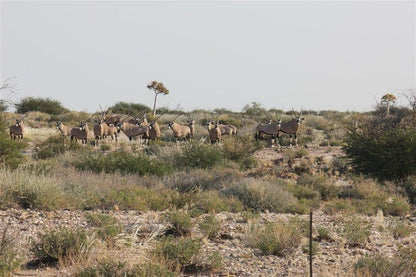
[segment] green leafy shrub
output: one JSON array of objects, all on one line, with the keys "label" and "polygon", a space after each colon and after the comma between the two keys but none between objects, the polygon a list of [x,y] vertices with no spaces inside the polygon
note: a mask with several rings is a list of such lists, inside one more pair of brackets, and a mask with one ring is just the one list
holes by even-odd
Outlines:
[{"label": "green leafy shrub", "polygon": [[150,107],[140,103],[117,102],[117,103],[107,109],[110,110],[114,113],[126,114],[134,116],[135,115],[140,115],[150,113],[151,111]]},{"label": "green leafy shrub", "polygon": [[372,225],[366,221],[357,217],[352,217],[352,218],[346,221],[343,230],[343,236],[346,238],[347,242],[346,242],[349,246],[354,247],[364,247],[368,241],[370,234],[370,232]]},{"label": "green leafy shrub", "polygon": [[406,129],[397,129],[381,131],[375,135],[370,132],[352,132],[347,136],[346,143],[347,145],[343,148],[347,156],[351,161],[351,165],[356,172],[365,174],[383,180],[391,180],[404,179],[409,176],[416,174],[416,168],[414,165],[416,162],[416,130],[411,128]]},{"label": "green leafy shrub", "polygon": [[87,259],[92,248],[93,244],[87,232],[82,229],[71,230],[63,227],[62,229],[49,231],[39,234],[38,240],[33,242],[31,248],[35,258],[37,261],[43,264],[69,263],[85,260]]},{"label": "green leafy shrub", "polygon": [[398,220],[394,220],[388,224],[388,229],[394,238],[397,239],[407,237],[413,233],[415,229],[412,225],[404,223],[404,222]]},{"label": "green leafy shrub", "polygon": [[0,114],[0,166],[5,166],[8,168],[15,169],[25,160],[21,152],[26,146],[26,143],[19,141],[15,141],[10,139],[8,134],[5,133],[6,127],[6,123],[5,125],[6,120],[3,114]]},{"label": "green leafy shrub", "polygon": [[22,260],[19,256],[17,246],[15,242],[17,238],[10,234],[9,229],[9,223],[4,228],[0,229],[0,276],[11,276],[11,273],[18,268],[21,264]]},{"label": "green leafy shrub", "polygon": [[301,242],[302,233],[296,224],[288,224],[281,222],[277,223],[269,223],[265,225],[253,225],[251,229],[249,230],[247,239],[249,246],[260,249],[264,255],[271,255],[284,256],[288,255],[296,250],[299,246]]},{"label": "green leafy shrub", "polygon": [[97,234],[99,238],[105,241],[110,245],[114,244],[114,240],[115,236],[116,236],[122,232],[122,227],[120,222],[115,218],[109,215],[101,214],[95,214],[89,213],[86,217],[87,222],[92,226],[97,228]]},{"label": "green leafy shrub", "polygon": [[367,255],[364,257],[360,258],[354,266],[355,273],[359,273],[364,274],[368,276],[383,277],[394,276],[398,276],[396,275],[390,275],[390,271],[393,265],[392,266],[392,261],[386,258],[379,254],[376,254],[372,255]]},{"label": "green leafy shrub", "polygon": [[328,241],[332,241],[332,237],[331,237],[329,229],[328,229],[324,227],[318,227],[317,231],[318,233],[318,240],[321,241],[323,240]]},{"label": "green leafy shrub", "polygon": [[285,189],[285,184],[260,181],[253,181],[243,184],[238,184],[223,190],[223,195],[236,197],[244,206],[247,209],[259,212],[267,210],[271,212],[292,212],[294,207],[298,204],[298,200]]},{"label": "green leafy shrub", "polygon": [[330,183],[330,181],[326,176],[322,174],[318,175],[302,174],[297,180],[297,184],[301,186],[306,186],[311,188],[319,192],[323,201],[324,199],[325,201],[333,199],[337,197],[340,190],[338,187]]},{"label": "green leafy shrub", "polygon": [[234,137],[230,137],[223,140],[223,147],[224,157],[239,164],[241,169],[244,170],[252,168],[257,165],[257,161],[250,156],[259,148],[255,142],[252,136],[241,136],[237,141]]},{"label": "green leafy shrub", "polygon": [[37,111],[45,113],[52,115],[58,115],[63,113],[68,112],[68,110],[62,106],[62,105],[59,101],[48,98],[44,98],[26,97],[28,98],[23,98],[16,106],[17,112],[21,114],[23,114],[32,111]]},{"label": "green leafy shrub", "polygon": [[192,223],[190,215],[187,213],[179,211],[169,213],[166,218],[166,221],[172,225],[172,227],[169,231],[169,233],[174,234],[172,235],[179,236],[186,235],[190,233],[190,228],[192,227]]},{"label": "green leafy shrub", "polygon": [[74,161],[74,165],[77,169],[84,170],[89,170],[97,173],[101,172],[112,173],[117,171],[123,173],[133,173],[141,176],[146,175],[155,175],[162,176],[171,172],[172,168],[167,164],[143,155],[136,155],[123,151],[115,152],[105,154],[97,152],[95,153],[87,153],[80,156],[78,160]]},{"label": "green leafy shrub", "polygon": [[184,238],[175,239],[174,237],[169,236],[162,239],[156,246],[155,250],[153,251],[153,255],[160,259],[165,261],[168,268],[173,271],[181,271],[187,266],[194,264],[198,264],[198,258],[200,258],[201,246],[202,246],[200,240],[196,239]]},{"label": "green leafy shrub", "polygon": [[47,159],[55,157],[60,155],[70,150],[75,151],[81,150],[82,146],[74,141],[67,141],[61,136],[51,136],[46,141],[41,143],[36,146],[32,156],[35,159]]},{"label": "green leafy shrub", "polygon": [[223,157],[222,153],[220,149],[214,145],[209,145],[197,143],[186,144],[181,154],[177,157],[176,161],[176,165],[183,168],[197,168],[210,169],[222,163],[223,161]]},{"label": "green leafy shrub", "polygon": [[75,275],[78,277],[147,277],[151,276],[168,277],[173,277],[177,275],[175,273],[167,269],[163,266],[158,264],[150,263],[142,264],[129,268],[125,262],[118,262],[110,260],[106,261],[102,261],[98,264],[84,269]]},{"label": "green leafy shrub", "polygon": [[199,227],[202,233],[207,237],[212,239],[212,238],[216,237],[221,229],[221,223],[216,219],[214,215],[208,215],[199,223]]}]

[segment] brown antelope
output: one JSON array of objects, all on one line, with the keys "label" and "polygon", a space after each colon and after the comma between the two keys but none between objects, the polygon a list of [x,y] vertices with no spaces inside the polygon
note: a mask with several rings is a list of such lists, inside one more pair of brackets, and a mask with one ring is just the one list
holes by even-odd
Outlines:
[{"label": "brown antelope", "polygon": [[290,146],[292,146],[292,136],[294,136],[295,140],[295,146],[298,146],[297,141],[297,135],[298,129],[301,123],[304,119],[302,116],[302,111],[299,115],[295,115],[297,116],[293,119],[287,122],[281,123],[280,132],[284,133],[285,134],[289,134],[290,138]]},{"label": "brown antelope", "polygon": [[155,119],[150,123],[148,123],[146,116],[147,115],[143,115],[140,119],[137,120],[137,124],[141,126],[148,126],[150,127],[149,131],[149,135],[148,139],[153,140],[153,141],[160,138],[161,137],[161,133],[159,124],[157,122],[157,118],[158,120],[161,116],[161,115]]},{"label": "brown antelope", "polygon": [[93,128],[93,131],[95,139],[95,146],[99,145],[98,144],[98,140],[102,140],[106,138],[108,131],[108,126],[103,119],[99,120],[95,120],[96,124]]},{"label": "brown antelope", "polygon": [[24,127],[22,123],[22,119],[16,119],[16,123],[15,124],[10,126],[9,128],[10,132],[10,139],[16,140],[16,136],[19,139],[23,139],[24,129]]},{"label": "brown antelope", "polygon": [[102,118],[104,119],[105,123],[109,125],[112,124],[113,126],[117,126],[118,124],[118,123],[122,122],[122,116],[120,115],[113,115],[111,110],[102,113]]},{"label": "brown antelope", "polygon": [[172,130],[175,140],[178,141],[181,139],[185,140],[190,138],[190,133],[191,131],[189,127],[190,126],[179,124],[173,121],[172,121],[168,123],[168,128]]},{"label": "brown antelope", "polygon": [[108,125],[108,130],[106,136],[110,136],[113,141],[114,137],[117,143],[118,141],[118,128],[115,126],[111,124],[112,125]]},{"label": "brown antelope", "polygon": [[272,122],[272,120],[270,120],[268,124],[259,124],[256,129],[256,133],[255,136],[256,140],[263,139],[264,139],[264,135],[270,135],[272,138],[273,139],[277,137],[276,142],[278,145],[279,141],[279,134],[281,126],[281,120],[279,119],[278,121]]},{"label": "brown antelope", "polygon": [[210,142],[213,143],[218,142],[218,144],[221,140],[222,133],[220,128],[218,122],[217,123],[213,123],[208,129]]},{"label": "brown antelope", "polygon": [[226,135],[237,135],[237,127],[236,127],[233,125],[226,125],[217,123],[213,121],[210,121],[208,124],[208,131],[216,125],[220,128],[222,137],[223,136]]},{"label": "brown antelope", "polygon": [[66,126],[60,121],[56,121],[56,127],[60,132],[63,137],[66,137],[71,135],[71,127]]},{"label": "brown antelope", "polygon": [[120,133],[120,130],[128,137],[131,142],[134,136],[135,137],[142,136],[145,138],[149,136],[149,131],[150,127],[148,126],[141,126],[134,124],[133,124],[126,122],[121,122],[117,124],[117,126]]},{"label": "brown antelope", "polygon": [[191,120],[187,120],[187,124],[186,124],[190,129],[190,138],[192,139],[195,133],[195,124],[194,126],[195,121],[193,119]]},{"label": "brown antelope", "polygon": [[71,129],[71,140],[81,140],[82,142],[82,144],[87,144],[89,132],[88,125],[86,121],[84,121],[80,123],[79,127],[75,127]]}]

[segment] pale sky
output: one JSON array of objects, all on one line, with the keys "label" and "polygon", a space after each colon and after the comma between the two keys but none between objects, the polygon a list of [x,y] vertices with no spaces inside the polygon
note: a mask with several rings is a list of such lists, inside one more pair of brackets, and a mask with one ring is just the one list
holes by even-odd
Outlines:
[{"label": "pale sky", "polygon": [[1,81],[13,76],[18,89],[14,101],[29,96],[54,98],[71,110],[98,111],[100,106],[109,106],[119,101],[142,103],[152,107],[154,94],[145,87],[152,80],[162,81],[170,91],[169,95],[159,97],[158,106],[166,106],[172,109],[179,107],[183,110],[225,108],[240,112],[245,105],[255,101],[261,103],[265,108],[318,110],[365,111],[372,109],[379,98],[389,92],[400,96],[398,90],[415,88],[415,2],[357,1],[307,1],[231,2],[215,1],[198,2],[172,1],[166,2],[120,1],[58,1],[52,2],[30,1],[22,2],[1,0],[1,30],[0,73]]}]

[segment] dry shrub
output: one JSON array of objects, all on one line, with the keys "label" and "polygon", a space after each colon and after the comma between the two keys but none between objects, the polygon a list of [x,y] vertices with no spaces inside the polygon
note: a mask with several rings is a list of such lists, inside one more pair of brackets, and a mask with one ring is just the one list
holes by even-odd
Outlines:
[{"label": "dry shrub", "polygon": [[0,229],[0,276],[11,276],[11,274],[14,270],[18,269],[21,264],[22,260],[19,255],[17,246],[15,242],[17,238],[16,234],[12,234],[9,230],[10,224],[8,224]]},{"label": "dry shrub", "polygon": [[233,196],[240,200],[246,209],[256,211],[258,212],[267,210],[271,212],[292,212],[299,202],[293,195],[286,190],[286,183],[271,182],[256,180],[248,180],[244,183],[227,188],[222,192],[227,196]]},{"label": "dry shrub", "polygon": [[290,254],[296,250],[299,246],[301,242],[302,237],[302,233],[298,225],[299,224],[279,222],[277,223],[268,223],[264,225],[260,225],[258,224],[251,226],[247,234],[247,242],[250,247],[257,248],[265,255],[269,255],[286,256]]},{"label": "dry shrub", "polygon": [[37,263],[44,264],[55,264],[59,263],[64,264],[72,264],[74,263],[88,260],[91,251],[94,244],[94,241],[90,235],[83,229],[76,229],[74,230],[63,228],[59,230],[46,231],[38,235],[38,240],[33,242],[31,248]]}]

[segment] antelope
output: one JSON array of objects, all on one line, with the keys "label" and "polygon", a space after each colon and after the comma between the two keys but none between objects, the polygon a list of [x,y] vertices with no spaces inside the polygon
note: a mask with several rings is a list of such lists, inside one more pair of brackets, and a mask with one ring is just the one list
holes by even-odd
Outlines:
[{"label": "antelope", "polygon": [[10,126],[9,131],[10,129],[10,139],[16,140],[16,137],[20,139],[23,139],[24,129],[24,127],[22,123],[22,119],[16,119],[16,123],[15,124]]},{"label": "antelope", "polygon": [[97,125],[94,125],[93,130],[94,135],[95,139],[95,146],[99,145],[98,144],[98,140],[100,140],[105,139],[109,130],[109,127],[102,118],[101,120],[96,120]]},{"label": "antelope", "polygon": [[84,121],[80,123],[79,127],[75,127],[71,129],[71,140],[76,139],[74,140],[78,140],[78,139],[82,141],[82,144],[87,144],[89,132],[88,125],[86,121]]},{"label": "antelope", "polygon": [[295,140],[295,146],[298,146],[297,141],[297,132],[302,120],[304,120],[304,118],[300,116],[302,116],[302,112],[293,119],[287,122],[282,123],[280,128],[280,132],[287,134],[289,134],[290,138],[290,146],[292,146],[292,135],[294,136]]},{"label": "antelope", "polygon": [[138,119],[137,120],[137,124],[141,126],[148,126],[150,127],[148,139],[153,140],[153,141],[161,137],[161,133],[159,124],[157,123],[157,119],[161,117],[161,115],[155,119],[149,124],[147,120],[146,116],[145,114],[142,118]]},{"label": "antelope", "polygon": [[115,126],[119,125],[117,124],[122,122],[122,116],[120,115],[112,115],[112,111],[110,110],[107,112],[103,112],[102,115],[103,120],[104,118],[105,123],[109,125],[112,124],[114,126]]},{"label": "antelope", "polygon": [[148,126],[141,126],[134,124],[133,124],[126,122],[121,122],[117,124],[117,126],[120,133],[120,130],[128,137],[130,141],[132,141],[133,137],[140,136],[144,136],[145,138],[149,136],[149,131],[150,127]]},{"label": "antelope", "polygon": [[227,125],[216,123],[212,121],[211,120],[208,124],[208,131],[216,125],[220,128],[222,137],[223,136],[226,135],[237,135],[237,127],[236,127],[233,125]]},{"label": "antelope", "polygon": [[63,137],[70,136],[71,134],[71,128],[67,126],[66,126],[60,121],[56,121],[56,127],[60,132]]},{"label": "antelope", "polygon": [[190,129],[190,138],[192,139],[195,133],[195,124],[194,126],[195,121],[193,120],[187,120],[187,124],[186,124]]},{"label": "antelope", "polygon": [[179,124],[173,121],[172,121],[168,123],[168,128],[172,130],[173,131],[173,135],[177,142],[179,139],[183,139],[185,140],[190,138],[190,135],[191,131],[189,127],[190,126]]},{"label": "antelope", "polygon": [[213,124],[208,129],[210,141],[212,144],[216,142],[220,142],[222,133],[220,128],[218,122],[216,123],[210,122]]},{"label": "antelope", "polygon": [[268,124],[259,124],[256,129],[256,133],[255,136],[256,140],[263,139],[266,134],[271,136],[273,140],[277,135],[277,139],[276,142],[278,145],[279,141],[279,134],[281,126],[281,120],[279,119],[278,121],[272,122],[272,120],[270,120]]},{"label": "antelope", "polygon": [[118,128],[115,126],[111,124],[112,125],[108,125],[108,129],[106,135],[107,136],[111,136],[112,139],[116,138],[115,139],[117,143],[118,141]]}]

